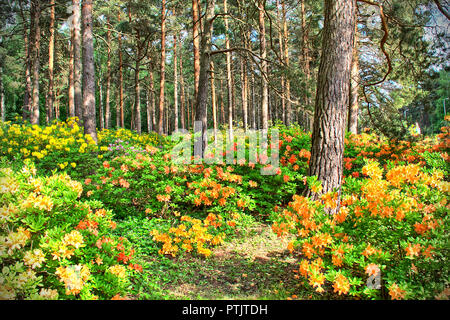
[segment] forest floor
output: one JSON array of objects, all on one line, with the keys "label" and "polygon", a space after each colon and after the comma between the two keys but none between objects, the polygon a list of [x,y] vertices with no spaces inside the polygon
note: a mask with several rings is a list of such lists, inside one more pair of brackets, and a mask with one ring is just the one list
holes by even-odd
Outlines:
[{"label": "forest floor", "polygon": [[[295,279],[293,270],[298,269],[298,264],[286,248],[291,238],[279,238],[271,229],[269,225],[259,222],[254,222],[249,228],[241,229],[231,241],[225,242],[214,249],[212,255],[206,259],[189,255],[180,256],[172,259],[168,269],[164,276],[160,273],[159,278],[165,284],[160,283],[160,289],[166,298],[171,299],[196,300],[200,299],[217,300],[243,300],[284,299],[299,291],[300,281]],[[158,264],[158,260],[153,260],[154,267]]]}]

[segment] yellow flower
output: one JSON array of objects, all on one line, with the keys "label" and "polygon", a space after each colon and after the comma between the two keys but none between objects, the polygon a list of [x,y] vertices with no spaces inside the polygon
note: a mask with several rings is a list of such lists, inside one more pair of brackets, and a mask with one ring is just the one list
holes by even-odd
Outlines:
[{"label": "yellow flower", "polygon": [[23,259],[25,264],[25,265],[29,266],[33,269],[41,267],[41,263],[45,261],[45,257],[43,253],[40,249],[34,249],[36,250],[26,252]]},{"label": "yellow flower", "polygon": [[109,272],[119,277],[120,278],[125,278],[126,276],[126,268],[124,266],[120,265],[115,265],[108,268]]},{"label": "yellow flower", "polygon": [[77,165],[76,163],[72,162],[71,165],[74,169]]},{"label": "yellow flower", "polygon": [[63,239],[63,244],[67,246],[72,246],[76,248],[77,249],[84,246],[83,239],[83,237],[79,231],[75,230],[74,230],[68,234],[65,235]]}]

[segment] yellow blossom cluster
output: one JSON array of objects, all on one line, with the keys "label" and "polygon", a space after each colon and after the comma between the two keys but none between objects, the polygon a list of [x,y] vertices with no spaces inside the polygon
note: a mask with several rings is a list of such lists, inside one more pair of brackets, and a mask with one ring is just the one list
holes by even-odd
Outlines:
[{"label": "yellow blossom cluster", "polygon": [[75,295],[79,293],[83,288],[86,282],[90,276],[90,270],[86,265],[82,265],[78,264],[79,265],[73,265],[65,267],[63,266],[57,268],[55,273],[60,279],[60,281],[64,283],[66,288],[66,295]]},{"label": "yellow blossom cluster", "polygon": [[210,245],[217,245],[222,243],[224,237],[223,234],[213,235],[209,233],[208,226],[212,226],[218,218],[211,213],[204,221],[186,216],[181,216],[181,221],[184,222],[175,227],[169,229],[168,233],[161,233],[157,230],[152,230],[151,234],[155,241],[163,243],[163,247],[159,251],[160,254],[168,254],[175,256],[179,250],[181,248],[188,252],[193,251],[195,247],[197,252],[198,253],[206,257],[211,255],[211,250],[205,246]]}]

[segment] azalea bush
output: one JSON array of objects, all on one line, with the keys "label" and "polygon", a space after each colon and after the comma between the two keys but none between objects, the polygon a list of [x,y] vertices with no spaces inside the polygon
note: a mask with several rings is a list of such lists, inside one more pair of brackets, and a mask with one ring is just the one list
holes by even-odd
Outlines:
[{"label": "azalea bush", "polygon": [[80,197],[83,191],[81,183],[73,180],[64,172],[46,177],[37,177],[35,165],[28,161],[21,171],[15,172],[8,168],[0,170],[0,261],[0,298],[5,299],[99,299],[124,298],[131,290],[130,276],[142,270],[141,266],[134,262],[133,250],[128,240],[112,233],[117,224],[112,218],[112,212],[104,209],[99,201],[81,201]]},{"label": "azalea bush", "polygon": [[123,152],[127,147],[120,144],[126,144],[133,149],[139,150],[148,145],[160,145],[165,139],[155,133],[139,135],[127,129],[110,130],[106,129],[98,132],[98,144],[94,142],[91,136],[83,133],[83,128],[78,125],[77,118],[70,118],[66,121],[54,121],[51,125],[44,127],[35,125],[12,123],[0,123],[0,152],[15,166],[20,167],[26,159],[34,162],[39,173],[49,174],[55,170],[69,173],[73,179],[77,179],[91,173],[93,168],[100,166],[102,162],[115,156],[120,147]]},{"label": "azalea bush", "polygon": [[443,172],[438,170],[427,173],[418,164],[402,165],[390,165],[386,171],[381,168],[378,162],[368,161],[362,169],[362,177],[358,178],[348,177],[343,187],[339,212],[334,215],[328,215],[326,209],[336,208],[337,193],[324,194],[314,201],[304,197],[296,195],[286,208],[274,215],[273,230],[280,235],[292,233],[297,236],[296,240],[289,244],[289,250],[300,255],[300,265],[296,273],[300,281],[326,297],[340,297],[410,299],[433,298],[444,290],[448,285],[448,232],[449,220],[447,212],[450,207],[448,202],[449,182],[444,180]]}]

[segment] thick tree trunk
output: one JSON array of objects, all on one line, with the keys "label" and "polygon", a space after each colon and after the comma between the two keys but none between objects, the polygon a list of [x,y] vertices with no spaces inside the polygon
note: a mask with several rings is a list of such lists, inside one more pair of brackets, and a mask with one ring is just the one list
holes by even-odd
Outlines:
[{"label": "thick tree trunk", "polygon": [[264,74],[261,77],[261,113],[262,129],[268,129],[268,119],[269,115],[268,102],[268,82],[265,77],[268,73],[268,68],[266,58],[267,57],[266,46],[265,20],[264,18],[265,10],[265,0],[258,0],[259,20],[259,33],[260,47],[261,65],[261,69]]},{"label": "thick tree trunk", "polygon": [[209,75],[210,65],[210,57],[212,30],[215,0],[207,0],[206,15],[203,24],[204,27],[201,39],[200,68],[199,89],[195,109],[195,120],[202,122],[202,140],[201,157],[203,158],[207,143],[207,112]]},{"label": "thick tree trunk", "polygon": [[359,72],[358,51],[357,44],[358,40],[357,33],[357,26],[355,23],[355,38],[353,47],[352,60],[351,72],[350,87],[350,93],[348,115],[348,131],[354,134],[357,134],[358,124],[359,96],[359,80],[360,82]]},{"label": "thick tree trunk", "polygon": [[309,176],[317,176],[322,183],[323,194],[334,190],[338,191],[338,198],[336,204],[338,210],[340,198],[340,190],[343,177],[343,165],[344,139],[348,106],[350,77],[355,26],[356,0],[325,0],[325,16],[322,45],[322,52],[319,69],[317,90],[315,104],[314,123],[312,135],[312,145],[309,172]]},{"label": "thick tree trunk", "polygon": [[80,9],[80,0],[72,0],[73,10],[73,29],[74,35],[73,39],[74,61],[74,93],[75,113],[80,122],[83,118],[83,105],[82,82],[82,69],[81,46],[81,27],[80,16],[81,18]]},{"label": "thick tree trunk", "polygon": [[49,31],[50,35],[49,40],[48,54],[49,58],[48,63],[48,89],[46,102],[47,118],[47,123],[52,120],[53,116],[54,102],[54,55],[55,33],[55,0],[50,0],[50,22]]},{"label": "thick tree trunk", "polygon": [[30,118],[30,124],[39,124],[40,111],[39,108],[39,86],[40,64],[40,38],[41,34],[40,25],[41,5],[39,0],[37,0],[32,2],[33,9],[32,10],[33,16],[32,16],[34,32],[33,30],[33,36],[32,49],[33,47],[32,68],[33,79],[32,86],[33,84],[32,93],[32,102]]},{"label": "thick tree trunk", "polygon": [[161,21],[161,55],[160,78],[160,82],[159,105],[159,112],[158,133],[162,136],[163,132],[164,103],[165,75],[165,61],[166,57],[165,46],[165,40],[166,32],[165,34],[166,24],[166,17],[165,0],[162,0]]},{"label": "thick tree trunk", "polygon": [[89,134],[97,144],[96,117],[95,88],[95,76],[94,55],[92,27],[92,0],[83,0],[82,6],[83,24],[83,99],[83,119],[84,133]]},{"label": "thick tree trunk", "polygon": [[107,29],[108,27],[107,34],[107,65],[106,86],[105,109],[105,129],[109,129],[111,125],[111,111],[110,107],[111,83],[111,44],[112,46],[111,39],[111,29],[110,19],[108,16],[107,21]]}]

